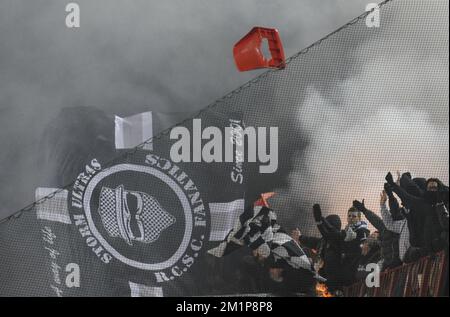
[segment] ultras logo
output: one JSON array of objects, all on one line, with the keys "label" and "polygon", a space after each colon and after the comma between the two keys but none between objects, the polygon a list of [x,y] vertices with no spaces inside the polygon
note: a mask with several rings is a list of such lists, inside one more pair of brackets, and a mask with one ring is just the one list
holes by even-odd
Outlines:
[{"label": "ultras logo", "polygon": [[209,235],[210,222],[208,204],[204,203],[197,187],[189,176],[170,160],[161,157],[155,154],[141,154],[134,162],[119,164],[104,169],[96,159],[92,160],[78,177],[69,196],[69,204],[72,220],[88,248],[105,264],[115,263],[129,268],[153,272],[154,281],[159,283],[173,280],[185,274],[198,258]]}]

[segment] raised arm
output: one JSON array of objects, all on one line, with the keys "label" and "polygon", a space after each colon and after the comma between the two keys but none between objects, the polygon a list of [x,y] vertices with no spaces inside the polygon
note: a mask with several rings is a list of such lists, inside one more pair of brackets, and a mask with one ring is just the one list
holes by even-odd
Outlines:
[{"label": "raised arm", "polygon": [[380,232],[386,231],[386,227],[381,218],[373,212],[366,208],[364,204],[364,200],[362,200],[362,203],[356,200],[353,202],[353,206],[362,213],[363,213],[369,222]]},{"label": "raised arm", "polygon": [[422,197],[424,193],[424,189],[421,188],[418,183],[414,180],[409,172],[407,172],[400,176],[399,182],[397,182],[397,185],[408,189],[408,192],[415,196]]},{"label": "raised arm", "polygon": [[[384,194],[381,195],[387,195],[389,203],[389,207],[390,215],[392,215],[392,219],[395,221],[404,219],[404,216],[402,215],[400,206],[397,199],[393,194],[391,186],[387,183],[385,183],[384,186]],[[386,201],[382,202],[380,200],[380,205],[384,205]]]},{"label": "raised arm", "polygon": [[332,225],[322,216],[321,209],[319,204],[314,204],[313,209],[314,218],[316,222],[318,229],[324,238],[329,241],[339,241],[343,239],[342,231]]},{"label": "raised arm", "polygon": [[384,204],[380,204],[380,210],[382,215],[383,221],[385,224],[387,229],[390,231],[397,233],[401,233],[401,232],[406,224],[407,220],[406,219],[400,220],[393,220],[392,216],[387,208],[385,202]]},{"label": "raised arm", "polygon": [[389,172],[386,176],[386,180],[389,185],[394,193],[396,193],[400,198],[405,206],[409,208],[419,205],[423,204],[423,202],[422,198],[411,195],[404,189],[395,183],[393,179],[392,174]]}]

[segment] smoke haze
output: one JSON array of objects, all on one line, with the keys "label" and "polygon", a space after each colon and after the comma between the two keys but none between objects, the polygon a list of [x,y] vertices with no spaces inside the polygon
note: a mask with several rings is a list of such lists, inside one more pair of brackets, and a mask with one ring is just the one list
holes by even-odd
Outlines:
[{"label": "smoke haze", "polygon": [[[271,26],[279,29],[287,56],[294,54],[363,12],[367,1],[196,1],[135,1],[126,4],[119,1],[78,1],[81,9],[81,28],[76,30],[64,27],[65,4],[42,0],[32,2],[5,0],[0,3],[0,38],[2,42],[0,53],[0,147],[0,179],[2,183],[0,218],[12,213],[33,201],[33,191],[41,183],[36,170],[36,154],[43,130],[62,108],[73,106],[95,106],[109,115],[123,116],[150,110],[165,112],[198,110],[261,72],[237,73],[231,54],[233,44],[255,25]],[[303,231],[312,231],[311,204],[317,202],[323,204],[325,213],[337,213],[343,216],[353,200],[365,198],[369,207],[378,210],[378,197],[387,170],[411,171],[413,176],[438,177],[448,184],[448,2],[435,0],[432,5],[418,1],[396,0],[382,8],[380,29],[366,29],[363,20],[328,39],[291,63],[285,72],[275,72],[273,82],[264,82],[242,97],[249,104],[246,123],[288,127],[280,130],[280,168],[285,168],[286,184],[278,188],[273,204],[287,227],[300,226]],[[273,108],[257,107],[265,102],[277,106]],[[290,87],[282,86],[288,80]]]}]

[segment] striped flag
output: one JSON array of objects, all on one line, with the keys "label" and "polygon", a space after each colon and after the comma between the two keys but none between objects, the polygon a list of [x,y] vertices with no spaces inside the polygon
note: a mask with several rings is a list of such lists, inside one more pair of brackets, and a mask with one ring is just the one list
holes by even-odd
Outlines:
[{"label": "striped flag", "polygon": [[296,241],[282,230],[276,221],[277,218],[275,212],[269,208],[266,199],[274,193],[270,193],[270,195],[265,194],[254,204],[253,208],[248,208],[241,216],[236,218],[236,222],[233,229],[219,246],[209,250],[208,253],[217,257],[225,256],[242,246],[247,246],[258,254],[264,258],[273,257],[274,261],[285,263],[293,268],[308,271],[320,282],[325,280],[316,273],[310,260]]}]

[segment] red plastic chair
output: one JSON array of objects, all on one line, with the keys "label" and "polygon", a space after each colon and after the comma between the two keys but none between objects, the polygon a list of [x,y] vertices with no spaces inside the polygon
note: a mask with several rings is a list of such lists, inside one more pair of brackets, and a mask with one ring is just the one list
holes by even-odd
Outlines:
[{"label": "red plastic chair", "polygon": [[[254,27],[249,33],[236,43],[233,49],[233,53],[236,65],[239,71],[247,71],[262,68],[285,68],[285,56],[278,30],[270,28]],[[271,54],[272,59],[266,59],[261,49],[261,45],[264,38],[268,41],[269,50]]]}]

